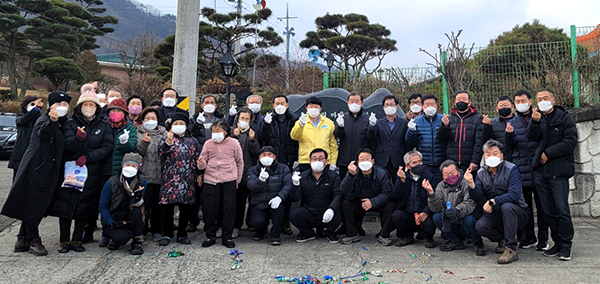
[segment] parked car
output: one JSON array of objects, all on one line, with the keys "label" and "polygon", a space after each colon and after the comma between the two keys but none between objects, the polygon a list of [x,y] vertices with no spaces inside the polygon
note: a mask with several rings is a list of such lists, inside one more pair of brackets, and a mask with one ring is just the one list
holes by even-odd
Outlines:
[{"label": "parked car", "polygon": [[0,157],[7,157],[11,155],[14,148],[17,136],[17,131],[15,119],[16,119],[16,114],[12,113],[4,113],[0,112]]}]

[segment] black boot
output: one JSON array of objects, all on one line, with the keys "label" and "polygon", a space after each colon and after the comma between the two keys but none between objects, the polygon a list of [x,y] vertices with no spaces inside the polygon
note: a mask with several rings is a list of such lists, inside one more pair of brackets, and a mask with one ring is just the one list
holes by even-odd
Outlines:
[{"label": "black boot", "polygon": [[15,244],[14,251],[15,252],[26,252],[29,250],[29,246],[30,246],[25,237],[26,236],[18,235],[17,236],[17,240]]},{"label": "black boot", "polygon": [[132,255],[141,255],[145,252],[144,251],[142,247],[142,243],[138,240],[136,240],[134,239],[131,244],[131,248],[130,253]]},{"label": "black boot", "polygon": [[29,252],[35,255],[36,256],[45,256],[49,253],[48,252],[42,243],[40,238],[36,238],[31,241],[29,249]]}]

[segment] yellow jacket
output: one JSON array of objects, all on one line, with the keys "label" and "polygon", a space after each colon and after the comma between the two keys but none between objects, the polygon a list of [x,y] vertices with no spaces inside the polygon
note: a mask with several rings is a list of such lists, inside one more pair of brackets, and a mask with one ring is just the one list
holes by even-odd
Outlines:
[{"label": "yellow jacket", "polygon": [[306,164],[310,163],[310,158],[309,156],[311,151],[317,148],[323,148],[328,154],[329,164],[336,164],[338,156],[338,148],[337,141],[333,133],[335,128],[333,121],[326,117],[321,115],[316,129],[309,116],[307,117],[307,121],[303,128],[300,123],[298,120],[291,131],[291,138],[299,142],[299,152],[298,163],[302,164]]}]

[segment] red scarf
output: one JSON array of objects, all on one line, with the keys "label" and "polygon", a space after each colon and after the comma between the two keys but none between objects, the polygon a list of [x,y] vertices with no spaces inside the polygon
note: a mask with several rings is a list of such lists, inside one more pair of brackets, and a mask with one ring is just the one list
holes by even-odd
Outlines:
[{"label": "red scarf", "polygon": [[126,126],[128,122],[128,116],[124,116],[124,117],[121,121],[115,122],[110,119],[110,118],[107,120],[109,124],[110,124],[113,129],[120,129]]}]

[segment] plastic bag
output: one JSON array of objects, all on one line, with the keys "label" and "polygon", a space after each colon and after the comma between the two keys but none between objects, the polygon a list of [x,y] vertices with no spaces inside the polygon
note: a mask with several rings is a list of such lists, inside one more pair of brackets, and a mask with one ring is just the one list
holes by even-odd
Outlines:
[{"label": "plastic bag", "polygon": [[81,167],[77,166],[75,161],[70,161],[65,163],[65,168],[64,181],[61,187],[67,187],[74,188],[82,192],[88,175],[88,171],[86,166]]}]

